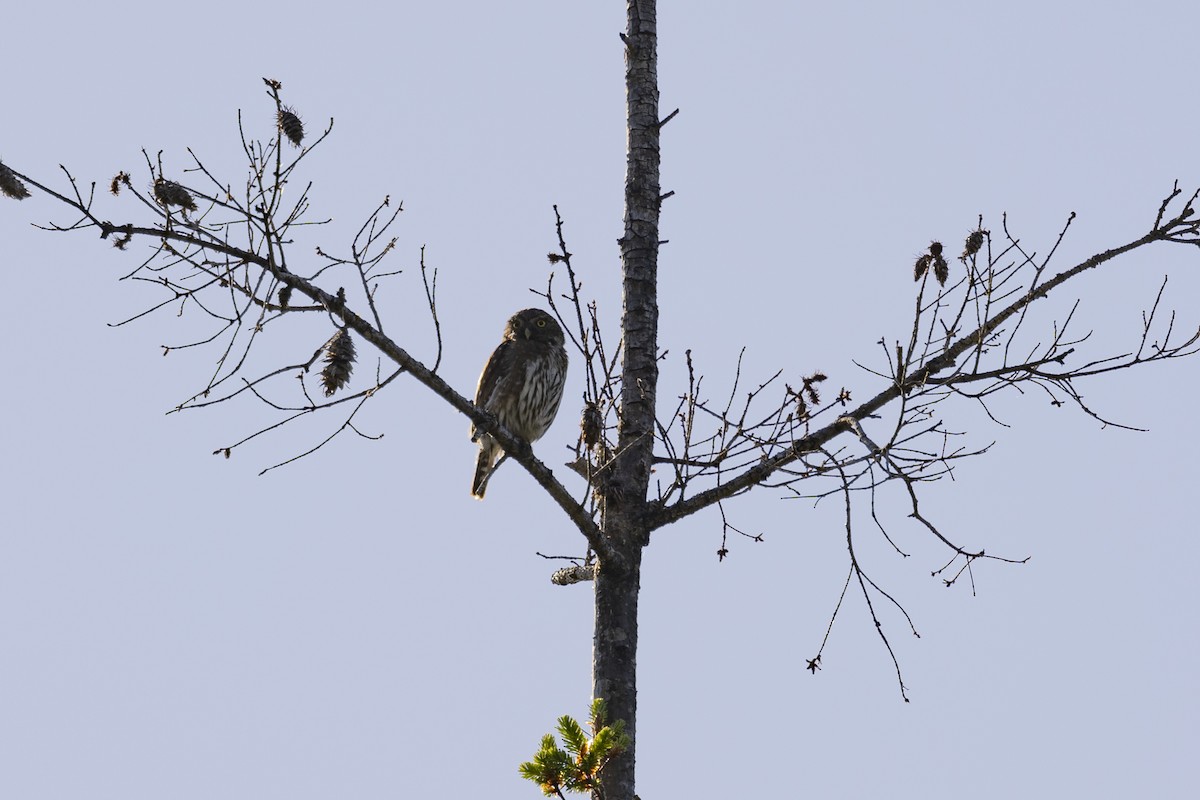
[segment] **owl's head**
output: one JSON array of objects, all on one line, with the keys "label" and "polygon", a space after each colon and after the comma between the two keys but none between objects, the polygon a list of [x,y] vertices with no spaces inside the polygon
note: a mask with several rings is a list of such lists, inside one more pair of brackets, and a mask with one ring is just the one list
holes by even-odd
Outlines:
[{"label": "owl's head", "polygon": [[556,319],[550,314],[540,309],[530,308],[518,312],[509,319],[505,329],[505,339],[520,341],[536,341],[558,346],[563,346],[565,341],[564,334]]}]

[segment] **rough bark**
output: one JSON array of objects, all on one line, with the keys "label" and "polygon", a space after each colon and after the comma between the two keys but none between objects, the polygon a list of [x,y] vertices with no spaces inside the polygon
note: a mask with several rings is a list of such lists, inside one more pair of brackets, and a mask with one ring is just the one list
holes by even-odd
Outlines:
[{"label": "rough bark", "polygon": [[629,0],[626,35],[627,140],[624,233],[620,241],[623,270],[623,381],[618,427],[618,453],[612,479],[603,487],[604,511],[603,537],[606,541],[607,558],[601,558],[595,586],[596,609],[593,666],[593,694],[606,700],[610,720],[623,719],[633,744],[607,767],[602,778],[605,800],[633,800],[635,783],[637,607],[642,550],[649,538],[647,493],[653,456],[657,359],[657,288],[658,222],[660,201],[658,92],[656,66],[656,12],[654,0]]},{"label": "rough bark", "polygon": [[634,793],[636,737],[636,658],[638,626],[637,615],[642,547],[634,545],[624,557],[606,560],[595,575],[595,629],[593,675],[593,696],[606,698],[609,721],[623,719],[631,739],[630,747],[607,766],[602,774],[605,800],[632,800]]}]

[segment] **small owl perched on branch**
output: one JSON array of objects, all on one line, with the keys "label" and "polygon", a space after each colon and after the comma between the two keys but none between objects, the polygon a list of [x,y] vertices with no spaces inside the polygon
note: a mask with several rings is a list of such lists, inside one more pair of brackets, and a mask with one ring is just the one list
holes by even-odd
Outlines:
[{"label": "small owl perched on branch", "polygon": [[[568,363],[564,334],[556,319],[541,309],[525,309],[514,314],[507,322],[501,344],[494,351],[481,373],[474,404],[496,416],[503,427],[515,435],[531,443],[542,437],[553,422],[562,398]],[[472,424],[470,437],[481,444],[471,491],[474,498],[483,499],[490,476],[504,451],[491,435],[480,432]]]}]

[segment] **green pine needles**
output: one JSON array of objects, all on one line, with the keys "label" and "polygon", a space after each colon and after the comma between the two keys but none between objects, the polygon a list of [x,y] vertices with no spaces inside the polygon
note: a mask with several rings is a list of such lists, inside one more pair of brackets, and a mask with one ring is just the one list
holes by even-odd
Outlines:
[{"label": "green pine needles", "polygon": [[523,763],[518,767],[521,776],[537,784],[546,797],[566,798],[564,792],[591,792],[602,798],[599,777],[601,772],[608,763],[630,744],[630,738],[625,732],[625,721],[618,720],[609,725],[605,725],[605,701],[597,697],[591,704],[589,724],[592,734],[590,739],[578,721],[566,714],[558,719],[557,729],[565,748],[559,747],[553,734],[546,734],[542,739],[540,748],[531,761]]}]

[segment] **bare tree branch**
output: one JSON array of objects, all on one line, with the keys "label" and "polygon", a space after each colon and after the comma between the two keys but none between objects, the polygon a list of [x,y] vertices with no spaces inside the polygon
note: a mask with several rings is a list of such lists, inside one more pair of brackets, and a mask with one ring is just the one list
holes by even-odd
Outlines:
[{"label": "bare tree branch", "polygon": [[[1181,343],[1172,343],[1173,315],[1163,340],[1147,345],[1161,300],[1161,289],[1145,319],[1141,346],[1134,353],[1101,358],[1075,369],[1054,370],[1047,367],[1062,365],[1075,350],[1062,325],[1042,351],[1014,364],[1008,358],[1015,330],[1023,324],[1030,307],[1073,278],[1157,241],[1200,245],[1200,229],[1194,215],[1195,193],[1172,217],[1164,220],[1165,210],[1180,193],[1177,186],[1161,208],[1154,228],[1139,238],[1095,255],[1045,280],[1041,279],[1051,256],[1038,261],[1022,252],[1015,239],[982,270],[969,266],[968,275],[949,290],[961,293],[960,307],[947,319],[943,313],[948,295],[938,291],[932,304],[923,304],[920,292],[912,335],[906,347],[897,346],[897,357],[892,363],[891,385],[855,408],[809,433],[798,430],[799,418],[787,419],[782,403],[756,425],[777,424],[782,435],[755,437],[745,411],[736,419],[730,418],[731,403],[715,417],[723,421],[719,436],[732,429],[735,435],[714,452],[717,464],[752,447],[758,450],[758,459],[731,478],[722,472],[720,484],[669,504],[664,503],[650,516],[650,528],[662,527],[765,483],[777,472],[791,468],[807,454],[818,451],[842,433],[861,431],[860,423],[875,416],[891,404],[899,402],[901,427],[929,414],[931,406],[945,398],[930,393],[938,389],[984,401],[988,394],[1025,381],[1061,391],[1092,416],[1072,384],[1080,378],[1195,353],[1200,339],[1200,329]],[[1013,280],[1021,266],[1033,271],[1026,288],[1005,306],[995,311],[990,296]],[[999,367],[982,368],[983,360],[999,344],[996,338],[1008,321],[1014,321]],[[978,308],[976,326],[968,332],[960,331],[966,308]],[[1003,260],[1012,249],[1021,254],[1017,267]],[[971,394],[965,387],[978,383],[988,383],[987,389]],[[943,326],[940,334],[931,327],[937,321]],[[929,331],[924,337],[918,335],[923,328]],[[832,410],[831,404],[816,413]]]}]

